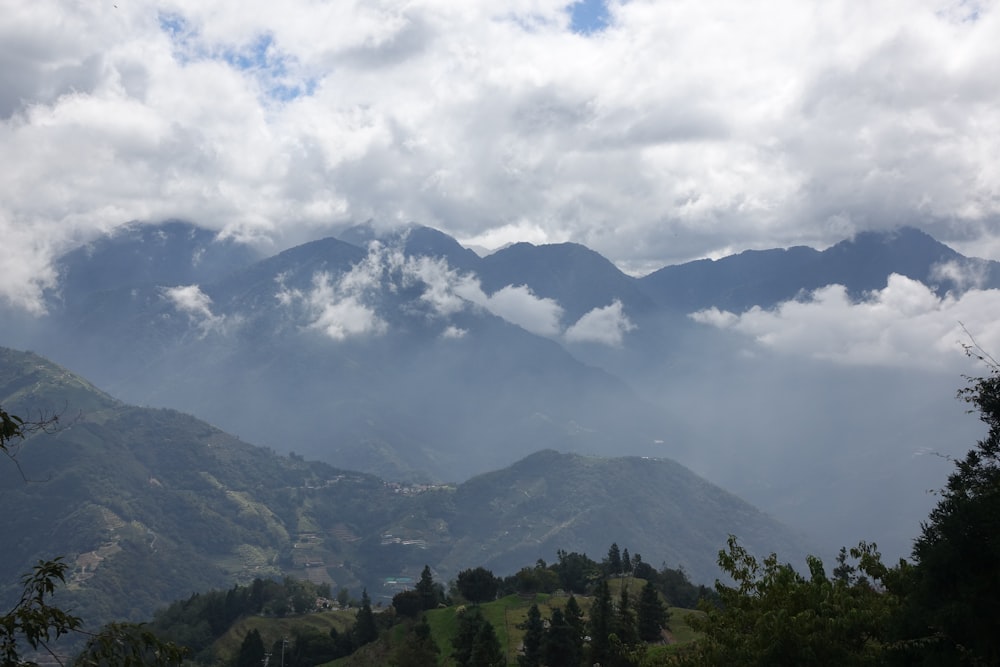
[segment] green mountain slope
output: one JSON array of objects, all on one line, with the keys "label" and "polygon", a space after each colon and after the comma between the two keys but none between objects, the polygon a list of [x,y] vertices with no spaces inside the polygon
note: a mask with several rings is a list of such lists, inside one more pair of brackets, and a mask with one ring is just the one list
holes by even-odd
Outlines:
[{"label": "green mountain slope", "polygon": [[64,555],[73,571],[62,598],[90,623],[116,619],[142,620],[163,604],[197,591],[261,577],[289,575],[356,591],[366,585],[376,600],[391,597],[394,591],[386,577],[416,576],[427,563],[446,581],[463,568],[484,564],[503,575],[539,558],[553,559],[558,548],[601,555],[614,540],[656,564],[683,565],[697,582],[715,578],[715,554],[731,531],[757,551],[777,550],[790,557],[802,551],[792,534],[748,505],[670,461],[634,458],[606,460],[542,451],[504,470],[476,477],[457,487],[398,484],[258,448],[183,413],[125,405],[37,355],[0,348],[0,405],[15,415],[62,414],[57,431],[35,434],[20,444],[15,463],[0,462],[0,501],[7,508],[0,525],[7,542],[0,573],[0,597],[9,599],[20,576],[38,559]]}]

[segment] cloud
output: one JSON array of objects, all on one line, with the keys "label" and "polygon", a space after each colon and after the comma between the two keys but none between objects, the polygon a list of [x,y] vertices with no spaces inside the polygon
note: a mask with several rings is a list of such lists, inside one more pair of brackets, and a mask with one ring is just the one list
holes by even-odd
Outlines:
[{"label": "cloud", "polygon": [[621,346],[624,334],[635,329],[635,326],[624,313],[622,303],[616,299],[612,304],[600,308],[596,308],[583,315],[579,320],[565,331],[564,336],[568,342],[588,342],[599,343],[611,346]]},{"label": "cloud", "polygon": [[560,321],[564,311],[554,299],[537,297],[529,287],[508,285],[488,297],[483,305],[494,314],[533,333],[543,336],[557,336],[560,332]]},{"label": "cloud", "polygon": [[[35,308],[54,254],[124,221],[182,218],[283,245],[315,237],[338,225],[373,219],[385,224],[420,221],[462,238],[506,242],[522,230],[535,242],[571,240],[586,244],[633,271],[737,249],[832,243],[859,229],[915,224],[961,250],[1000,257],[1000,168],[993,157],[1000,152],[1000,92],[991,75],[1000,68],[1000,9],[995,2],[806,0],[571,2],[567,0],[360,2],[223,3],[186,0],[110,5],[14,0],[0,18],[0,232],[5,239],[27,237],[32,260],[3,274],[7,298]],[[586,35],[574,32],[583,6],[600,10],[601,29]]]},{"label": "cloud", "polygon": [[961,343],[969,343],[968,330],[986,350],[1000,349],[1000,325],[994,316],[1000,307],[1000,290],[969,290],[958,296],[950,294],[941,298],[920,282],[893,273],[884,289],[870,293],[864,300],[853,302],[842,285],[831,285],[817,290],[804,300],[788,301],[769,311],[756,307],[740,315],[712,309],[690,314],[691,318],[704,324],[738,332],[751,338],[759,345],[781,355],[816,359],[854,366],[887,366],[934,369],[954,366],[962,356]]},{"label": "cloud", "polygon": [[[538,335],[556,337],[561,333],[560,322],[563,311],[555,300],[536,296],[527,286],[508,286],[492,294],[485,294],[478,278],[472,274],[463,274],[451,268],[443,258],[405,256],[401,248],[373,241],[365,258],[338,278],[327,272],[316,272],[309,290],[288,288],[285,275],[278,275],[275,298],[285,307],[303,307],[309,327],[320,330],[335,340],[366,334],[382,334],[388,330],[388,323],[377,312],[383,293],[395,293],[418,286],[423,287],[416,302],[424,306],[423,311],[407,301],[402,306],[408,314],[446,320],[452,315],[472,306],[478,307]],[[467,331],[450,325],[442,335],[446,337],[461,337]]]},{"label": "cloud", "polygon": [[350,337],[372,334],[377,335],[386,332],[387,324],[376,314],[375,310],[362,302],[364,279],[365,267],[356,274],[352,271],[335,281],[329,272],[318,272],[313,276],[311,289],[305,291],[285,288],[279,277],[279,290],[276,297],[281,304],[286,306],[301,305],[305,310],[308,320],[306,328],[318,331],[336,341],[342,341]]},{"label": "cloud", "polygon": [[948,281],[954,284],[959,291],[964,291],[971,288],[980,288],[985,284],[990,266],[984,261],[972,259],[965,261],[954,260],[935,265],[931,269],[931,278],[940,281]]},{"label": "cloud", "polygon": [[442,333],[440,337],[447,339],[460,339],[466,336],[468,332],[467,330],[452,325],[447,327]]},{"label": "cloud", "polygon": [[210,332],[225,333],[231,326],[240,322],[240,318],[229,318],[223,315],[214,315],[211,309],[212,299],[196,285],[179,286],[162,288],[162,293],[174,306],[177,310],[188,315],[192,322],[196,323],[203,336]]}]

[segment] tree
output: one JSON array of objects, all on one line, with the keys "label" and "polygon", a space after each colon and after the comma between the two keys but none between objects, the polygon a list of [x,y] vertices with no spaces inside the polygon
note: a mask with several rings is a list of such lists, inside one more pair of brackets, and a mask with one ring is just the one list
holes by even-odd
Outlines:
[{"label": "tree", "polygon": [[522,654],[518,656],[518,664],[522,667],[537,667],[541,664],[543,644],[545,637],[545,628],[537,604],[532,604],[528,611],[527,617],[524,623],[520,624],[519,628],[525,631],[523,642]]},{"label": "tree", "polygon": [[589,585],[600,576],[600,565],[584,554],[573,552],[568,553],[564,550],[557,550],[558,563],[553,565],[551,569],[557,574],[560,585],[564,590],[581,594],[585,593]]},{"label": "tree", "polygon": [[637,628],[640,639],[646,642],[660,641],[663,627],[667,624],[668,614],[667,609],[661,600],[658,592],[651,581],[647,581],[641,592],[637,610]]},{"label": "tree", "polygon": [[265,654],[265,647],[260,632],[256,629],[252,629],[245,637],[240,647],[236,660],[235,667],[257,667],[262,664]]},{"label": "tree", "polygon": [[557,608],[552,611],[549,628],[545,631],[542,649],[544,664],[548,667],[579,667],[582,654],[582,636],[569,621],[563,611]]},{"label": "tree", "polygon": [[598,663],[605,664],[611,656],[609,636],[612,632],[614,620],[613,615],[613,608],[610,590],[607,580],[603,580],[598,584],[590,609],[588,627],[588,631],[591,638],[589,660],[591,664]]},{"label": "tree", "polygon": [[[21,653],[24,644],[34,651],[45,651],[59,664],[63,663],[52,650],[50,643],[70,633],[82,634],[89,637],[83,653],[76,659],[76,664],[86,667],[91,665],[156,666],[178,663],[186,653],[184,649],[160,640],[142,626],[134,624],[110,624],[94,635],[82,630],[82,619],[50,603],[50,599],[58,585],[65,583],[67,564],[58,557],[51,560],[38,562],[29,574],[22,578],[22,593],[15,605],[0,618],[0,661],[5,665],[36,665],[33,661],[24,659]],[[58,421],[58,415],[31,421],[9,413],[0,406],[0,452],[16,464],[17,444],[27,436],[38,431],[48,432]]]},{"label": "tree", "polygon": [[505,664],[505,659],[500,644],[493,627],[485,618],[478,606],[463,610],[459,615],[458,626],[456,634],[452,639],[453,650],[452,657],[459,666],[491,667]]},{"label": "tree", "polygon": [[[809,578],[798,574],[789,564],[781,564],[774,553],[759,562],[730,536],[727,549],[719,552],[719,566],[734,580],[734,587],[716,581],[721,606],[702,603],[703,619],[692,618],[691,623],[705,635],[680,662],[686,665],[847,665],[880,664],[888,657],[891,646],[887,641],[886,629],[898,605],[898,598],[892,593],[875,588],[865,580],[852,584],[827,578],[820,560],[811,556],[807,558]],[[850,553],[858,562],[857,568],[881,586],[890,574],[873,545],[862,543]]]},{"label": "tree", "polygon": [[337,596],[337,603],[341,609],[345,609],[349,606],[350,602],[350,594],[346,586],[339,589]]},{"label": "tree", "polygon": [[617,543],[612,543],[606,560],[607,574],[613,576],[622,574],[622,563],[621,554]]},{"label": "tree", "polygon": [[416,619],[424,609],[422,596],[415,590],[408,590],[396,594],[392,600],[392,605],[399,616]]},{"label": "tree", "polygon": [[[13,608],[0,618],[0,662],[5,665],[35,664],[22,662],[19,643],[23,641],[34,651],[41,649],[50,653],[49,642],[81,628],[82,620],[49,603],[48,599],[54,592],[57,585],[64,583],[67,566],[60,558],[49,561],[39,562],[30,574],[24,576],[22,580],[23,588],[20,598]],[[6,432],[8,416],[3,412],[4,433],[1,437],[7,438]]]},{"label": "tree", "polygon": [[355,644],[359,647],[375,641],[378,637],[378,631],[367,590],[363,588],[361,607],[358,612],[353,628],[352,632]]},{"label": "tree", "polygon": [[432,638],[431,629],[427,622],[425,615],[410,631],[404,641],[397,645],[389,663],[394,667],[424,667],[437,664],[440,651],[437,645]]},{"label": "tree", "polygon": [[566,603],[563,613],[567,622],[572,629],[577,642],[582,648],[582,644],[586,629],[586,625],[583,612],[578,603],[575,597],[571,594]]},{"label": "tree", "polygon": [[434,582],[429,566],[425,564],[420,579],[415,588],[420,597],[422,609],[428,610],[437,608],[439,604],[444,601],[444,592],[442,587]]},{"label": "tree", "polygon": [[635,612],[632,609],[630,597],[627,586],[622,586],[620,593],[617,612],[615,616],[614,631],[622,645],[629,648],[636,646],[639,642],[639,636],[637,631],[636,618]]},{"label": "tree", "polygon": [[622,571],[627,575],[632,573],[633,569],[633,564],[632,559],[627,548],[624,548],[622,555]]},{"label": "tree", "polygon": [[494,628],[487,620],[480,628],[474,640],[468,667],[505,667],[507,661]]},{"label": "tree", "polygon": [[[910,592],[907,596],[904,622],[907,638],[916,641],[923,664],[966,661],[975,664],[1000,664],[1000,635],[997,631],[997,621],[1000,617],[1000,484],[1000,365],[974,342],[966,348],[967,353],[988,366],[987,377],[967,378],[970,385],[960,391],[958,396],[971,405],[988,428],[986,436],[956,464],[955,468],[914,545],[913,554],[915,565],[907,573]],[[920,640],[929,635],[939,640],[929,643]]]},{"label": "tree", "polygon": [[457,581],[458,590],[465,599],[474,604],[495,600],[499,586],[499,581],[492,572],[480,566],[475,568],[462,571],[458,574]]}]

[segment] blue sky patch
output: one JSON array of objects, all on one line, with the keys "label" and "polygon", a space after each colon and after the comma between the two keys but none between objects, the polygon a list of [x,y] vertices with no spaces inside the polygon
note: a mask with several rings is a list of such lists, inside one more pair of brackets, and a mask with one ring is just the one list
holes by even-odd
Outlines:
[{"label": "blue sky patch", "polygon": [[579,0],[571,6],[571,29],[578,34],[589,34],[601,31],[607,27],[610,19],[609,12],[605,0]]},{"label": "blue sky patch", "polygon": [[246,73],[256,79],[264,96],[272,101],[285,102],[314,93],[317,83],[315,78],[298,79],[289,71],[295,69],[294,61],[278,50],[275,46],[273,36],[267,33],[259,35],[251,42],[239,45],[207,45],[201,42],[197,32],[182,15],[162,12],[159,17],[160,29],[171,38],[174,45],[174,56],[182,65],[197,61],[212,60],[225,62],[231,67]]}]

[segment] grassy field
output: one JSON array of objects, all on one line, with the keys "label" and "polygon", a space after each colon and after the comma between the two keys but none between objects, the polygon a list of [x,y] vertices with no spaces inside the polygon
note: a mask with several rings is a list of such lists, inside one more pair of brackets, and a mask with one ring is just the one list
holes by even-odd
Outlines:
[{"label": "grassy field", "polygon": [[[525,622],[531,604],[537,604],[543,618],[549,618],[554,608],[564,609],[569,595],[538,594],[533,596],[511,595],[480,606],[483,615],[493,626],[505,652],[508,665],[515,665],[525,632],[517,626]],[[317,614],[279,619],[254,617],[241,620],[217,646],[219,657],[234,655],[246,633],[255,627],[260,631],[267,646],[283,636],[291,636],[291,626],[307,623],[324,632],[335,626],[340,632],[348,629],[354,623],[354,611]],[[459,614],[472,605],[450,607],[429,611],[427,617],[434,640],[440,651],[440,665],[447,667],[454,664],[450,657],[452,650],[451,639],[457,632]],[[688,624],[689,617],[702,613],[695,610],[670,607],[669,633],[673,641],[671,645],[659,645],[648,648],[650,657],[660,654],[671,654],[684,645],[696,640],[699,636]],[[391,651],[389,644],[398,642],[406,635],[403,626],[396,626],[378,642],[363,648],[355,654],[335,661],[329,665],[373,665],[384,664]],[[624,580],[612,580],[610,586],[614,600],[618,598],[622,586],[627,585],[631,594],[636,597],[646,581],[637,579]],[[586,614],[592,599],[578,596],[577,601]]]},{"label": "grassy field", "polygon": [[255,616],[245,617],[233,625],[225,635],[215,642],[214,646],[216,657],[222,662],[235,657],[246,635],[253,629],[257,629],[260,633],[265,645],[268,649],[276,642],[283,638],[292,639],[294,629],[302,630],[308,628],[327,633],[334,627],[340,632],[348,631],[354,624],[356,611],[352,610],[339,611],[339,610],[279,618]]}]

